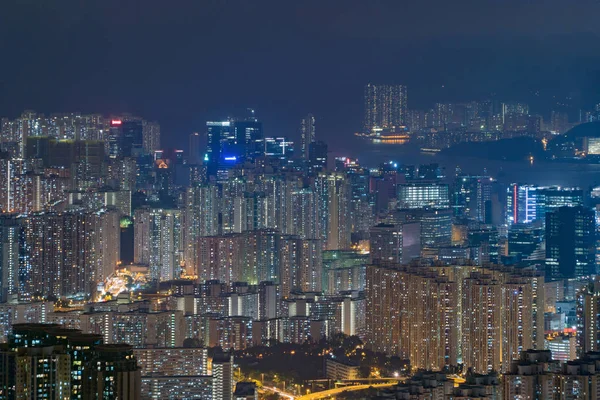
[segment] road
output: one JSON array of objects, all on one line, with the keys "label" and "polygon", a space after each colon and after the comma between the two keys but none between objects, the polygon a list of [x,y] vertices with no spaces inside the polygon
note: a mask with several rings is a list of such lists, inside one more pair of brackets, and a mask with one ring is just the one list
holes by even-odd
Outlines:
[{"label": "road", "polygon": [[290,400],[293,400],[297,398],[291,394],[287,392],[285,392],[274,387],[262,386],[262,389],[265,390],[279,394],[280,396]]},{"label": "road", "polygon": [[354,391],[363,390],[367,389],[371,387],[377,388],[390,387],[398,384],[397,380],[396,382],[390,383],[376,384],[368,385],[370,384],[361,385],[347,386],[329,390],[317,392],[295,398],[298,400],[313,400],[324,399],[346,391]]}]

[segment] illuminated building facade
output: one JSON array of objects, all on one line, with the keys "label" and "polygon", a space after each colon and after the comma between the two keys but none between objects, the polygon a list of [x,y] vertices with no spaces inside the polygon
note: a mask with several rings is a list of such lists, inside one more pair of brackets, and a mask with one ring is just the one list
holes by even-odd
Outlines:
[{"label": "illuminated building facade", "polygon": [[597,281],[584,287],[577,295],[577,343],[580,355],[586,352],[595,352],[600,351],[600,320],[598,311],[600,306],[600,283]]},{"label": "illuminated building facade", "polygon": [[398,198],[399,208],[413,209],[426,208],[437,208],[442,209],[449,208],[450,204],[449,195],[449,188],[447,184],[433,183],[408,183],[398,185]]},{"label": "illuminated building facade", "polygon": [[322,288],[325,294],[334,295],[344,291],[363,291],[365,284],[366,265],[370,259],[368,255],[349,250],[344,250],[340,251],[323,251],[323,279]]},{"label": "illuminated building facade", "polygon": [[150,278],[159,281],[171,280],[180,276],[182,263],[181,254],[183,250],[182,214],[181,210],[144,207],[136,210],[134,217],[135,232],[134,263],[148,265],[150,270]]},{"label": "illuminated building facade", "polygon": [[319,233],[324,242],[325,250],[342,250],[350,248],[351,219],[350,214],[350,187],[345,174],[332,172],[333,173],[319,173],[315,181],[315,189],[317,196],[317,200]]},{"label": "illuminated building facade", "polygon": [[105,344],[96,347],[97,356],[96,363],[96,368],[93,375],[97,385],[97,393],[103,398],[116,398],[126,400],[137,400],[141,398],[141,381],[140,372],[133,351],[132,347],[126,344]]},{"label": "illuminated building facade", "polygon": [[117,216],[113,211],[101,210],[97,212],[74,211],[62,213],[42,213],[29,215],[25,221],[25,237],[26,245],[21,274],[24,281],[23,295],[31,296],[35,293],[46,295],[53,294],[58,296],[81,295],[88,298],[95,293],[97,283],[115,269],[119,255],[119,247],[117,243],[119,231]]},{"label": "illuminated building facade", "polygon": [[80,318],[82,331],[88,333],[101,334],[106,344],[121,343],[130,343],[134,348],[157,347],[182,347],[185,333],[185,320],[181,311],[148,312],[144,310],[138,311],[96,311],[83,313]]},{"label": "illuminated building facade", "polygon": [[23,238],[22,232],[23,230],[23,220],[15,214],[2,214],[0,217],[0,302],[6,302],[17,297],[19,292],[19,284],[20,254],[21,250],[24,246],[21,242]]},{"label": "illuminated building facade", "polygon": [[133,352],[137,360],[140,371],[142,377],[154,375],[163,376],[193,376],[208,375],[208,353],[206,348],[144,348],[140,349],[134,349]]},{"label": "illuminated building facade", "polygon": [[510,225],[520,223],[530,223],[537,219],[537,186],[512,184],[507,188],[507,224]]},{"label": "illuminated building facade", "polygon": [[410,359],[413,368],[442,369],[447,365],[453,365],[461,359],[466,368],[484,374],[492,370],[508,371],[510,361],[525,349],[543,347],[543,292],[539,289],[544,282],[541,276],[509,270],[505,271],[482,269],[475,273],[468,267],[456,267],[452,271],[442,267],[412,267],[371,265],[367,267],[366,306],[366,341],[372,349]]},{"label": "illuminated building facade", "polygon": [[365,86],[364,93],[364,132],[369,133],[374,128],[388,128],[405,125],[407,121],[407,90],[406,86],[400,85],[377,85],[369,83]]},{"label": "illuminated building facade", "polygon": [[222,353],[213,355],[212,364],[213,383],[212,388],[212,398],[215,399],[232,400],[233,384],[233,355],[226,353]]},{"label": "illuminated building facade", "polygon": [[459,344],[459,293],[457,284],[443,277],[421,271],[398,267],[372,265],[367,267],[366,306],[366,340],[370,347],[374,350],[396,355],[411,360],[411,366],[415,369],[423,368],[437,370],[456,363],[458,358]]}]

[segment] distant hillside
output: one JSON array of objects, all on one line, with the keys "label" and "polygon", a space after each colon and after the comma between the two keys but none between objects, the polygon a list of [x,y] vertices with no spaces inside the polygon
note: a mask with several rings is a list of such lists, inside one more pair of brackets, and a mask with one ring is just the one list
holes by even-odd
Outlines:
[{"label": "distant hillside", "polygon": [[473,157],[484,158],[495,160],[507,160],[512,161],[527,160],[531,155],[537,159],[544,158],[545,155],[542,143],[535,139],[528,137],[517,137],[519,138],[505,139],[497,141],[460,143],[450,148],[442,150],[441,154],[451,156]]},{"label": "distant hillside", "polygon": [[547,148],[549,158],[560,159],[572,159],[578,156],[578,151],[587,150],[587,141],[591,138],[600,138],[600,122],[591,122],[589,123],[584,123],[576,126],[564,134],[554,137],[548,144]]},{"label": "distant hillside", "polygon": [[564,134],[556,137],[551,142],[557,141],[572,140],[579,138],[588,137],[600,137],[600,122],[596,121],[596,122],[583,123],[576,126]]}]

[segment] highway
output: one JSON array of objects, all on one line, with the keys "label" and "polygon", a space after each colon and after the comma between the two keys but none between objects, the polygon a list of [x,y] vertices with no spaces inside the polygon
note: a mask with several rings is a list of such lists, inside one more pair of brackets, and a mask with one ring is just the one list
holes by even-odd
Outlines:
[{"label": "highway", "polygon": [[355,391],[368,389],[370,387],[378,388],[389,387],[397,385],[397,381],[391,383],[376,384],[368,385],[370,384],[347,386],[313,393],[295,398],[298,400],[315,400],[328,398],[347,391]]}]

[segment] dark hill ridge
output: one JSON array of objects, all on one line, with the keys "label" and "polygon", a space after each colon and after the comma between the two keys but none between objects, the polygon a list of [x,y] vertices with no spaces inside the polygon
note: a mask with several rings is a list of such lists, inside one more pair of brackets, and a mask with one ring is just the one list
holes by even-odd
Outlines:
[{"label": "dark hill ridge", "polygon": [[528,160],[532,155],[536,160],[544,159],[574,162],[597,162],[597,159],[576,158],[576,150],[584,148],[584,138],[600,138],[600,122],[591,122],[578,125],[564,134],[552,138],[547,145],[547,151],[544,151],[541,141],[528,137],[520,137],[496,141],[460,143],[450,148],[441,150],[443,155],[484,158],[492,160],[506,160],[511,161]]},{"label": "dark hill ridge", "polygon": [[600,121],[585,123],[576,126],[564,134],[560,135],[553,139],[553,141],[564,138],[571,139],[571,140],[579,138],[588,137],[600,137]]},{"label": "dark hill ridge", "polygon": [[460,143],[450,148],[442,150],[441,154],[446,155],[453,156],[486,158],[492,160],[506,160],[511,161],[528,160],[530,156],[537,158],[542,158],[546,156],[543,147],[540,141],[529,137],[516,137],[518,138],[504,139],[497,141]]}]

